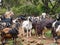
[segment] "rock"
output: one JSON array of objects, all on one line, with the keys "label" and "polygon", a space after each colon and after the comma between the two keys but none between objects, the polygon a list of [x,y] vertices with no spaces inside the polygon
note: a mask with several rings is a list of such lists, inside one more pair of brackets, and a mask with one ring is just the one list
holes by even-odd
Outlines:
[{"label": "rock", "polygon": [[24,41],[24,39],[21,40]]},{"label": "rock", "polygon": [[21,40],[24,41],[24,39]]},{"label": "rock", "polygon": [[39,40],[36,45],[43,45],[43,42],[42,44]]},{"label": "rock", "polygon": [[30,45],[30,43],[26,44],[29,45]]},{"label": "rock", "polygon": [[37,43],[36,45],[43,45],[45,44],[41,44]]},{"label": "rock", "polygon": [[30,40],[30,43],[34,43],[36,41],[34,40]]}]

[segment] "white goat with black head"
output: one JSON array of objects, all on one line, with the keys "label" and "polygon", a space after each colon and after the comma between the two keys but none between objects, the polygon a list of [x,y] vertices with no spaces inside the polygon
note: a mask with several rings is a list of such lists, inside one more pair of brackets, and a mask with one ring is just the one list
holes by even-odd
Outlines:
[{"label": "white goat with black head", "polygon": [[[30,17],[28,17],[27,20],[23,21],[22,26],[22,28],[26,30],[27,32],[27,39],[28,37],[29,32],[28,34],[29,30],[30,32],[30,36],[31,38],[31,34],[32,24]],[[24,32],[23,33],[24,35]]]}]

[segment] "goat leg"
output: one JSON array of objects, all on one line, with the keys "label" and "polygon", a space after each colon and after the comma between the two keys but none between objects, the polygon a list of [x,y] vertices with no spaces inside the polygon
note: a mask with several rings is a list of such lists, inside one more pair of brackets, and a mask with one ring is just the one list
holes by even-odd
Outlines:
[{"label": "goat leg", "polygon": [[28,37],[28,28],[27,30],[27,39]]},{"label": "goat leg", "polygon": [[5,45],[5,41],[3,37],[2,36],[1,42],[2,40],[2,45]]},{"label": "goat leg", "polygon": [[30,38],[31,36],[31,29],[30,31]]},{"label": "goat leg", "polygon": [[16,45],[16,38],[13,38],[13,45]]},{"label": "goat leg", "polygon": [[46,38],[44,34],[44,30],[42,33],[42,37],[45,39]]}]

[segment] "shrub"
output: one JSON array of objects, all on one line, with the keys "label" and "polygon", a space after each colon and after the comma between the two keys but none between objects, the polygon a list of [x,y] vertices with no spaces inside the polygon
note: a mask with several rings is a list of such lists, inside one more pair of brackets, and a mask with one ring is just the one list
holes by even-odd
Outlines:
[{"label": "shrub", "polygon": [[52,36],[51,31],[47,31],[45,34],[46,37],[51,38]]}]

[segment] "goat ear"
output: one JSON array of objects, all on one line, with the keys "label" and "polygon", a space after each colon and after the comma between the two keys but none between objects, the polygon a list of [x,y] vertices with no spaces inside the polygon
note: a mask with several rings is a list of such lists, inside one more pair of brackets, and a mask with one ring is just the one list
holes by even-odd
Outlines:
[{"label": "goat ear", "polygon": [[32,22],[32,20],[30,19],[28,20]]}]

